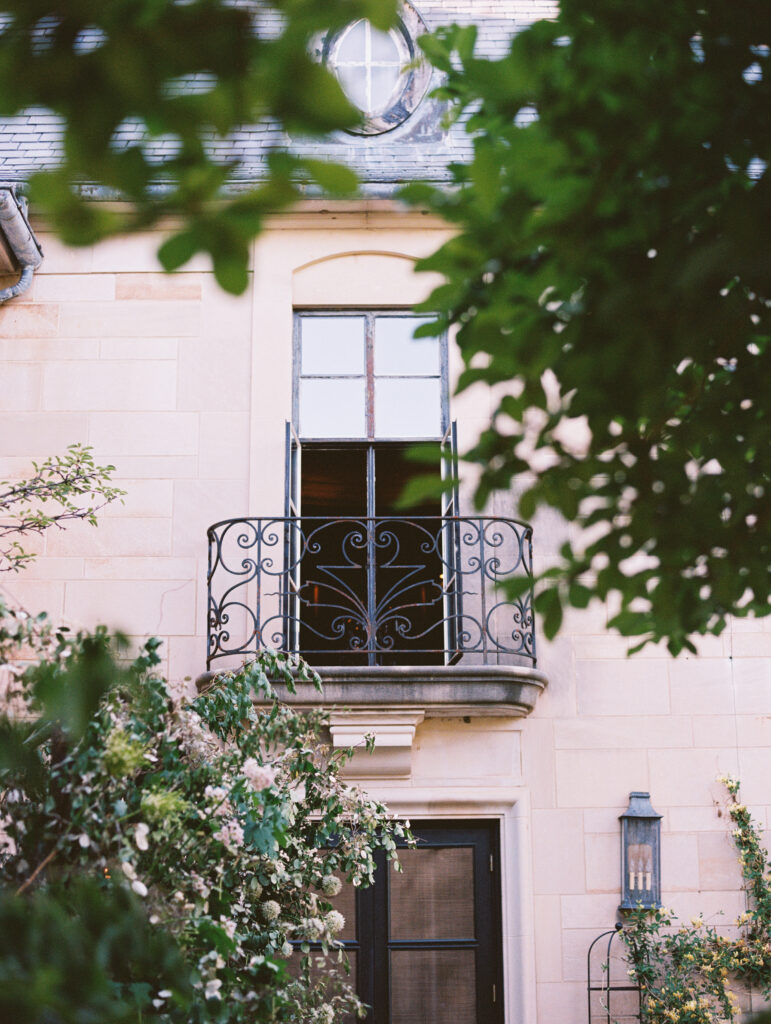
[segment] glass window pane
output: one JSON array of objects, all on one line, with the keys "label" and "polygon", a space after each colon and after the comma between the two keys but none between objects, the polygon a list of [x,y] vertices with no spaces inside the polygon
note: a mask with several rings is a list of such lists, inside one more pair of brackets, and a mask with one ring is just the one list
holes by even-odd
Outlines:
[{"label": "glass window pane", "polygon": [[391,975],[390,983],[391,1003],[391,1024],[478,1024],[476,1010],[476,987],[475,950],[421,950],[393,950],[390,955]]},{"label": "glass window pane", "polygon": [[371,71],[370,98],[369,113],[384,112],[392,105],[394,93],[398,82],[401,78],[398,67],[394,65],[386,67],[373,67]]},{"label": "glass window pane", "polygon": [[369,110],[367,68],[363,65],[338,65],[337,70],[337,75],[340,85],[350,102],[365,113]]},{"label": "glass window pane", "polygon": [[366,37],[369,26],[365,20],[359,20],[341,34],[335,55],[335,60],[343,62],[359,62],[363,63],[365,56]]},{"label": "glass window pane", "polygon": [[399,859],[403,867],[403,873],[389,872],[390,907],[390,938],[394,940],[468,939],[475,938],[473,854],[471,847],[448,847],[399,851]]},{"label": "glass window pane", "polygon": [[437,438],[441,436],[441,417],[440,380],[431,378],[395,379],[384,378],[375,380],[375,436],[379,438],[410,438],[414,439]]},{"label": "glass window pane", "polygon": [[361,374],[365,372],[365,320],[361,317],[303,317],[301,321],[301,373],[305,375],[314,374]]},{"label": "glass window pane", "polygon": [[387,34],[375,29],[370,29],[371,55],[373,61],[393,63],[399,66],[407,61],[402,59],[398,42],[398,37],[393,30]]},{"label": "glass window pane", "polygon": [[376,374],[436,375],[440,373],[440,341],[436,338],[427,338],[415,339],[411,336],[420,324],[428,322],[430,318],[404,317],[378,317],[375,322],[374,363]]},{"label": "glass window pane", "polygon": [[365,382],[362,378],[336,379],[303,379],[300,383],[300,434],[305,437],[322,438],[365,437]]}]

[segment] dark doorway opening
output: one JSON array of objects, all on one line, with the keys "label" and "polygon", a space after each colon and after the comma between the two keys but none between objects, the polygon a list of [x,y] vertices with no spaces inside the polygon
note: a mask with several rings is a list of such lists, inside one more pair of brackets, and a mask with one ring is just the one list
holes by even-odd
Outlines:
[{"label": "dark doorway opening", "polygon": [[[302,446],[299,498],[303,548],[298,584],[300,611],[299,649],[312,664],[441,664],[444,660],[445,599],[443,577],[441,505],[438,499],[427,500],[405,512],[396,503],[410,479],[432,473],[432,466],[408,458],[409,445],[392,443],[337,444],[305,442]],[[436,444],[435,475],[440,480],[440,447]]]}]

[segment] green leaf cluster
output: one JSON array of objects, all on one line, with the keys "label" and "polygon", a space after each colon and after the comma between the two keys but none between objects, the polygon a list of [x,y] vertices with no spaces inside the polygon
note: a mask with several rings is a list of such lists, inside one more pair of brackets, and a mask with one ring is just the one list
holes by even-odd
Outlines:
[{"label": "green leaf cluster", "polygon": [[466,117],[475,150],[471,164],[454,167],[454,189],[407,186],[404,198],[435,210],[457,229],[453,237],[419,267],[446,277],[422,308],[437,313],[434,332],[455,328],[465,363],[460,389],[481,381],[496,388],[498,410],[468,457],[482,468],[476,499],[481,507],[494,491],[516,486],[524,518],[548,506],[576,525],[553,571],[542,574],[536,604],[549,637],[559,628],[564,606],[583,607],[595,597],[616,607],[610,626],[642,643],[664,641],[672,653],[694,648],[693,634],[720,633],[730,616],[769,613],[771,430],[768,403],[771,272],[764,226],[771,221],[771,56],[771,7],[749,0],[740,14],[723,0],[579,0],[565,0],[556,19],[536,23],[515,37],[502,60],[476,57],[473,29],[453,26],[420,41],[427,56],[446,75],[440,94]]},{"label": "green leaf cluster", "polygon": [[97,526],[96,513],[107,504],[121,498],[126,492],[111,485],[114,465],[100,466],[95,464],[91,447],[80,444],[71,444],[64,455],[51,456],[40,463],[33,462],[33,474],[27,478],[10,481],[0,481],[0,571],[18,571],[34,560],[34,554],[27,552],[16,538],[32,534],[40,535],[53,526],[61,527],[72,520],[82,520]]},{"label": "green leaf cluster", "polygon": [[[165,269],[178,268],[199,251],[210,255],[219,284],[229,292],[239,293],[247,287],[248,245],[261,228],[266,213],[281,210],[300,198],[308,181],[333,195],[350,193],[356,178],[346,168],[276,152],[268,159],[262,185],[224,197],[225,182],[243,179],[238,157],[220,159],[212,142],[233,136],[242,127],[276,122],[287,131],[311,136],[356,125],[358,116],[333,76],[313,57],[314,39],[361,16],[385,30],[395,17],[395,0],[284,0],[233,3],[228,0],[123,0],[105,3],[98,0],[5,0],[0,6],[0,116],[13,116],[33,108],[49,110],[60,117],[63,134],[59,166],[34,174],[29,184],[30,198],[47,213],[59,235],[69,244],[88,244],[117,233],[142,230],[171,218],[182,221],[158,254]],[[120,205],[91,201],[94,194],[123,200]],[[131,142],[121,142],[121,132],[127,129]]]}]

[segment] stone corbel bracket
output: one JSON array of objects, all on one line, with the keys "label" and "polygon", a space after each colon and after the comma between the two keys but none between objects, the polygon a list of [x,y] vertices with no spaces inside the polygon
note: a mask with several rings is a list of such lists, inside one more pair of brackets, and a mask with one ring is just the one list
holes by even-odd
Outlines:
[{"label": "stone corbel bracket", "polygon": [[[330,731],[333,749],[354,747],[354,754],[343,770],[344,775],[359,778],[380,778],[384,779],[409,778],[411,773],[413,743],[417,727],[425,717],[423,709],[373,709],[368,711],[334,710],[330,713]],[[374,741],[374,749],[369,753],[366,748],[368,736]]]}]

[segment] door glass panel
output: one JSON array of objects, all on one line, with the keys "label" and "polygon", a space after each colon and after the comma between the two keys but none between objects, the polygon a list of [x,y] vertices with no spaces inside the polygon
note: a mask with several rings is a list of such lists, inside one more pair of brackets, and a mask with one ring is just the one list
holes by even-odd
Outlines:
[{"label": "door glass panel", "polygon": [[403,374],[414,376],[435,375],[440,374],[440,343],[438,338],[412,338],[414,331],[421,324],[429,322],[428,318],[404,317],[379,317],[375,320],[374,365],[376,375]]},{"label": "door glass panel", "polygon": [[302,529],[301,552],[297,598],[300,623],[300,651],[313,665],[360,663],[365,656],[361,652],[366,637],[367,581],[366,556],[366,526],[360,517],[366,514],[367,500],[366,449],[358,445],[330,446],[307,444],[303,449],[301,499]]},{"label": "door glass panel", "polygon": [[306,375],[336,375],[363,374],[365,370],[365,322],[363,317],[302,317],[301,322],[302,328],[301,351],[301,374]]},{"label": "door glass panel", "polygon": [[434,438],[441,436],[440,380],[431,378],[395,379],[382,378],[375,381],[375,436],[381,438]]},{"label": "door glass panel", "polygon": [[476,985],[475,952],[471,950],[410,950],[392,950],[390,954],[391,977],[390,982],[391,1004],[391,1024],[478,1024],[476,1009]]},{"label": "door glass panel", "polygon": [[390,918],[390,940],[470,939],[475,937],[473,853],[471,847],[436,847],[438,848],[406,850],[398,855],[404,872],[389,872],[391,913]]},{"label": "door glass panel", "polygon": [[365,437],[365,387],[363,379],[313,379],[300,380],[300,435],[307,437],[328,438]]}]

